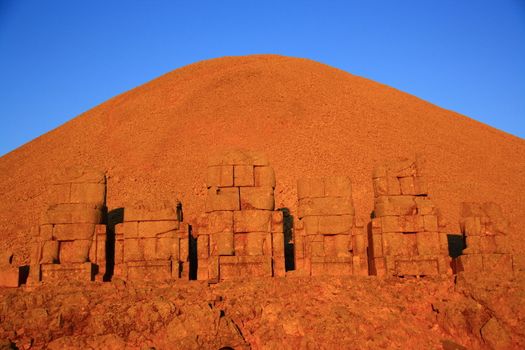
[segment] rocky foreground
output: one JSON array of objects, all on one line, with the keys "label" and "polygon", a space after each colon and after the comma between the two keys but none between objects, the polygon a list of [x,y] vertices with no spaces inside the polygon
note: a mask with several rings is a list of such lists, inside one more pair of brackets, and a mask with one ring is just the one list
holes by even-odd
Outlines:
[{"label": "rocky foreground", "polygon": [[232,348],[237,349],[344,349],[383,348],[402,349],[525,348],[525,278],[518,277],[511,281],[499,281],[494,278],[469,277],[461,275],[457,277],[429,279],[381,279],[374,277],[323,278],[274,278],[225,282],[211,286],[197,281],[156,284],[127,283],[119,280],[108,283],[80,283],[64,282],[58,285],[43,285],[36,288],[0,289],[0,349],[206,349]]}]

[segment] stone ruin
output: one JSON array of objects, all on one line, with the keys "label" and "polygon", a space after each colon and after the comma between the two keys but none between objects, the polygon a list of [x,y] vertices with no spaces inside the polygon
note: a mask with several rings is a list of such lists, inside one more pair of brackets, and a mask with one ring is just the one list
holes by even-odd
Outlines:
[{"label": "stone ruin", "polygon": [[437,209],[429,197],[425,181],[420,172],[419,160],[404,159],[379,166],[373,171],[374,203],[374,209],[369,238],[370,261],[372,273],[377,275],[416,276],[437,275],[451,273],[451,260],[448,254],[448,244],[446,232],[440,223],[440,219]]},{"label": "stone ruin", "polygon": [[63,178],[51,185],[50,191],[49,206],[42,216],[36,234],[34,246],[32,250],[30,276],[31,282],[48,281],[57,281],[64,278],[88,281],[95,280],[102,280],[106,267],[106,225],[103,224],[105,212],[106,180],[104,173],[80,168],[71,168],[66,170]]},{"label": "stone ruin", "polygon": [[13,266],[13,253],[10,251],[0,252],[0,287],[19,287],[19,282],[20,268],[17,266]]},{"label": "stone ruin", "polygon": [[[69,168],[61,179],[50,186],[49,204],[42,217],[34,238],[28,284],[69,279],[84,281],[106,281],[114,277],[126,280],[156,280],[197,279],[213,283],[236,278],[285,276],[290,272],[303,276],[336,275],[420,276],[450,274],[454,265],[456,272],[511,274],[522,266],[525,255],[513,254],[507,236],[509,225],[499,206],[493,203],[463,203],[461,229],[467,248],[451,263],[447,236],[437,208],[429,197],[425,181],[420,172],[420,160],[402,159],[379,166],[373,172],[374,209],[367,227],[356,219],[353,203],[351,180],[347,177],[333,177],[318,179],[300,179],[297,184],[298,210],[295,225],[287,207],[275,210],[274,191],[276,183],[275,174],[266,157],[260,153],[236,150],[218,154],[210,158],[207,170],[206,211],[190,226],[182,217],[182,204],[165,202],[157,206],[147,207],[139,203],[121,210],[120,218],[115,223],[106,210],[106,179],[103,173],[83,168]],[[12,253],[6,252],[0,256],[0,287],[17,287],[24,278],[22,269],[12,265]]]},{"label": "stone ruin", "polygon": [[197,238],[198,266],[197,279],[214,282],[241,277],[285,276],[283,213],[274,209],[275,174],[266,157],[259,153],[244,151],[231,151],[215,155],[210,158],[207,171],[206,213],[202,216],[195,228]]},{"label": "stone ruin", "polygon": [[509,223],[504,217],[500,206],[491,202],[485,203],[462,203],[461,215],[462,217],[460,223],[462,232],[464,236],[466,248],[463,250],[463,254],[457,258],[456,264],[458,273],[462,271],[476,273],[480,272],[502,274],[513,274],[513,258],[509,241],[507,235],[509,231]]},{"label": "stone ruin", "polygon": [[356,225],[355,212],[352,196],[352,188],[350,178],[346,177],[332,177],[321,179],[302,179],[298,181],[298,222],[295,228],[295,263],[298,273],[311,276],[330,275],[368,275],[367,248],[365,231],[363,225]]},{"label": "stone ruin", "polygon": [[189,225],[182,221],[182,209],[180,203],[174,207],[168,201],[156,208],[146,207],[140,204],[124,209],[123,222],[115,225],[115,241],[114,276],[126,280],[154,280],[189,279]]}]

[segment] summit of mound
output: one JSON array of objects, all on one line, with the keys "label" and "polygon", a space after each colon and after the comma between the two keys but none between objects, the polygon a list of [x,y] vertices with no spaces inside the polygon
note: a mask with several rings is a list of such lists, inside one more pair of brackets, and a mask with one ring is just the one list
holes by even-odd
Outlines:
[{"label": "summit of mound", "polygon": [[392,158],[420,153],[426,157],[425,171],[432,197],[450,223],[449,230],[456,233],[461,201],[493,201],[501,204],[515,231],[515,239],[521,241],[516,231],[525,225],[525,141],[392,88],[310,60],[272,55],[256,55],[243,57],[227,57],[200,62],[178,69],[125,93],[115,97],[0,158],[0,230],[3,236],[2,246],[13,249],[23,261],[29,257],[30,228],[38,222],[39,214],[45,208],[44,195],[46,183],[68,166],[90,166],[108,172],[108,209],[128,206],[138,201],[146,203],[178,199],[182,201],[187,221],[204,211],[206,157],[214,151],[238,147],[265,152],[277,174],[276,205],[295,211],[297,178],[348,174],[352,178],[357,216],[368,218],[373,208],[372,171],[375,165]]}]

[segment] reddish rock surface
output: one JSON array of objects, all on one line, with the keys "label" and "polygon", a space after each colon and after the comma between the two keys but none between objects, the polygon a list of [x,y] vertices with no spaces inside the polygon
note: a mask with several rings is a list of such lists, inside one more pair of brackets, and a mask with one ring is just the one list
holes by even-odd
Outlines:
[{"label": "reddish rock surface", "polygon": [[[2,275],[29,261],[31,245],[40,215],[47,210],[47,185],[68,166],[92,167],[105,173],[107,180],[107,209],[130,208],[139,200],[147,208],[165,202],[183,202],[184,222],[197,225],[199,215],[205,211],[207,163],[215,152],[239,147],[264,152],[275,171],[275,208],[287,208],[297,217],[297,181],[302,178],[327,178],[346,175],[351,181],[355,220],[367,224],[374,206],[372,170],[386,160],[423,154],[426,163],[420,168],[428,183],[428,192],[441,213],[440,232],[460,233],[460,206],[462,202],[495,202],[501,205],[502,216],[509,221],[504,237],[519,266],[523,267],[524,247],[525,141],[385,86],[309,60],[267,55],[216,59],[187,66],[114,98],[12,152],[0,158],[0,251],[11,252],[2,259]],[[125,281],[115,277],[112,282],[57,281],[30,287],[0,290],[0,348],[99,349],[194,349],[219,349],[224,346],[240,349],[429,348],[443,349],[482,348],[507,349],[525,347],[525,273],[509,275],[475,273],[409,279],[366,276],[259,278],[226,280],[212,286],[200,281],[147,282]]]},{"label": "reddish rock surface", "polygon": [[432,197],[447,219],[451,229],[458,233],[460,202],[492,202],[500,203],[506,216],[511,222],[516,240],[524,241],[517,228],[525,226],[524,200],[525,188],[525,141],[392,88],[310,60],[268,55],[240,57],[229,57],[201,62],[176,70],[137,88],[111,99],[52,131],[0,158],[0,231],[5,239],[1,241],[19,255],[14,258],[27,261],[29,257],[30,228],[45,208],[43,196],[46,184],[66,166],[77,165],[94,167],[107,171],[108,181],[107,205],[110,209],[128,205],[139,199],[148,204],[166,199],[182,201],[187,221],[203,212],[206,192],[205,182],[207,161],[213,151],[238,147],[264,152],[275,169],[277,184],[275,193],[276,207],[296,208],[296,182],[301,177],[351,176],[354,202],[358,215],[367,218],[373,209],[372,171],[380,162],[400,156],[409,157],[420,151],[426,159],[424,170]]},{"label": "reddish rock surface", "polygon": [[33,290],[0,289],[0,339],[11,339],[21,348],[78,349],[141,349],[219,349],[224,346],[240,349],[373,349],[382,348],[405,349],[463,349],[459,345],[472,349],[508,349],[525,347],[525,315],[524,294],[525,280],[499,281],[492,279],[467,279],[461,275],[455,285],[453,278],[402,279],[352,276],[344,277],[253,278],[245,281],[225,281],[210,287],[200,281],[144,284],[119,281],[85,284],[69,282],[39,287]]}]

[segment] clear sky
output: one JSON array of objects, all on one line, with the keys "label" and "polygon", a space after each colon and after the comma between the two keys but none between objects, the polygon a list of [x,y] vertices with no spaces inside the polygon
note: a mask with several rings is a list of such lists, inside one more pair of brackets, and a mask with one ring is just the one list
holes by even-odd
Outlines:
[{"label": "clear sky", "polygon": [[467,0],[301,1],[174,1],[146,0],[140,1],[0,0],[0,156],[112,97],[174,69],[200,60],[229,55],[271,53],[310,58],[400,89],[445,108],[453,110],[525,139],[525,0]]}]

